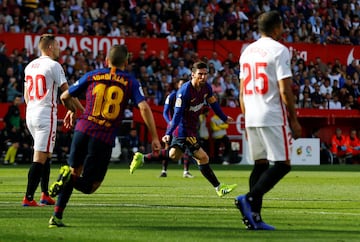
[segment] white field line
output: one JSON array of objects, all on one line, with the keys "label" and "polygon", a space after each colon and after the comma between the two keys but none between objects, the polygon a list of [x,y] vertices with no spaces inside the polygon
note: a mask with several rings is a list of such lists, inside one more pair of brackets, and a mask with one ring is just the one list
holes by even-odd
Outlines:
[{"label": "white field line", "polygon": [[[237,209],[235,207],[231,208],[221,207],[206,207],[184,206],[179,206],[157,205],[138,204],[126,203],[96,203],[92,204],[86,203],[70,202],[68,205],[72,207],[85,207],[89,208],[94,207],[132,207],[143,208],[160,209],[158,210],[167,209],[172,209],[191,210],[214,211],[232,211]],[[319,211],[309,210],[305,212],[299,209],[295,209],[290,213],[299,214],[309,214],[332,215],[337,215],[356,216],[360,216],[360,212],[337,212]],[[4,202],[0,201],[0,207],[14,206],[14,202]],[[294,208],[287,209],[283,207],[281,211],[274,210],[273,213],[283,213],[283,210],[291,210]],[[17,204],[21,207],[21,203],[15,203]],[[319,210],[321,209],[316,209]]]}]

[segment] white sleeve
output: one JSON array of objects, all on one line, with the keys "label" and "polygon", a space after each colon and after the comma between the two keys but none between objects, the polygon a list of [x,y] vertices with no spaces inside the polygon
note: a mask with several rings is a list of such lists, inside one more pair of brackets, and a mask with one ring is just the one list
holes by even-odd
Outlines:
[{"label": "white sleeve", "polygon": [[57,84],[59,87],[63,85],[65,83],[67,83],[67,81],[63,67],[57,62],[54,63],[56,64],[52,67],[54,68],[53,71],[54,79]]},{"label": "white sleeve", "polygon": [[276,67],[277,65],[276,72],[277,76],[278,80],[279,80],[293,76],[292,75],[290,61],[290,55],[289,50],[285,47],[283,48],[282,48],[279,54],[276,59]]}]

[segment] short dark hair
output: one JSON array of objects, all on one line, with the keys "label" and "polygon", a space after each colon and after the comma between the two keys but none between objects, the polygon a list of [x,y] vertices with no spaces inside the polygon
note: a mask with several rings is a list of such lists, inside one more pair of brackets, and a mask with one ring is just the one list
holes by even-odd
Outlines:
[{"label": "short dark hair", "polygon": [[116,67],[118,67],[124,64],[126,61],[128,57],[128,50],[126,46],[124,45],[115,45],[111,47],[109,51],[108,58],[112,65]]},{"label": "short dark hair", "polygon": [[204,62],[201,61],[194,63],[192,68],[192,72],[196,72],[196,70],[201,69],[208,68],[207,64]]},{"label": "short dark hair", "polygon": [[268,36],[270,36],[274,30],[276,28],[282,25],[282,20],[281,16],[279,12],[275,10],[272,11],[266,12],[262,14],[259,16],[257,21],[258,23],[258,28],[259,32],[264,34]]}]

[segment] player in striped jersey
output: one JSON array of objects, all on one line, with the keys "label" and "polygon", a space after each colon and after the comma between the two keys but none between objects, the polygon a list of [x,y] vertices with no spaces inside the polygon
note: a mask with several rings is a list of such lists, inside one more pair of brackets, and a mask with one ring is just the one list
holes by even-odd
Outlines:
[{"label": "player in striped jersey", "polygon": [[[70,156],[68,162],[71,167],[62,167],[58,181],[57,181],[50,186],[50,196],[59,196],[53,214],[49,222],[49,227],[60,227],[64,226],[62,220],[63,212],[69,200],[74,188],[86,194],[90,194],[96,191],[101,184],[106,174],[111,156],[112,148],[124,115],[124,111],[130,99],[133,103],[139,107],[141,115],[149,129],[152,136],[152,149],[157,152],[161,146],[159,141],[152,112],[145,99],[140,83],[132,76],[124,70],[128,62],[128,51],[126,46],[122,45],[115,45],[110,48],[106,61],[108,62],[109,67],[92,71],[85,74],[66,91],[61,96],[61,100],[66,103],[72,97],[76,97],[86,90],[86,101],[85,110],[79,117],[76,124],[70,151]],[[74,122],[74,116],[75,108],[67,106],[71,111],[65,118],[65,122],[67,126],[72,126]]]},{"label": "player in striped jersey", "polygon": [[[183,78],[182,78],[177,81],[176,86],[177,84],[177,88],[172,91],[166,98],[164,106],[163,115],[164,118],[168,125],[169,127],[174,113],[174,109],[177,91],[187,80]],[[187,149],[186,151],[181,158],[181,160],[183,163],[184,168],[183,175],[184,178],[193,178],[193,176],[189,171],[189,163],[190,159],[192,159],[191,155]],[[162,171],[160,175],[160,177],[167,177],[167,168],[169,159],[164,159],[162,162]],[[166,144],[166,151],[167,149],[169,144]],[[176,130],[173,135],[177,135],[177,134]]]},{"label": "player in striped jersey", "polygon": [[[221,109],[219,104],[213,94],[211,86],[207,82],[208,67],[206,63],[202,62],[195,62],[192,69],[191,80],[182,85],[176,94],[176,98],[173,118],[170,125],[167,129],[165,136],[162,138],[163,142],[168,143],[174,131],[176,130],[177,134],[173,136],[169,150],[167,154],[169,158],[175,161],[179,160],[187,148],[192,153],[192,157],[196,159],[200,170],[203,176],[212,184],[215,189],[217,194],[221,197],[231,192],[237,185],[233,184],[229,185],[220,183],[209,164],[209,158],[207,153],[201,148],[197,138],[198,134],[199,120],[199,116],[205,103],[208,103],[217,115],[226,123],[234,120],[230,117],[225,115]],[[144,156],[140,153],[136,153],[130,167],[130,174],[136,169],[144,163]]]}]

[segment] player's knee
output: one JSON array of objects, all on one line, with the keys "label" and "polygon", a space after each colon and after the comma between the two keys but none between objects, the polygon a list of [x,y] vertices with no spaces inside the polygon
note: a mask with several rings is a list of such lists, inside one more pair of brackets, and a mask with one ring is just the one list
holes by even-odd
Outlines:
[{"label": "player's knee", "polygon": [[180,159],[182,154],[182,153],[177,151],[177,150],[173,148],[169,150],[169,157],[171,160],[175,160],[175,161]]},{"label": "player's knee", "polygon": [[202,155],[195,154],[197,155],[196,158],[199,165],[204,165],[209,163],[209,156],[205,153],[200,154]]}]

